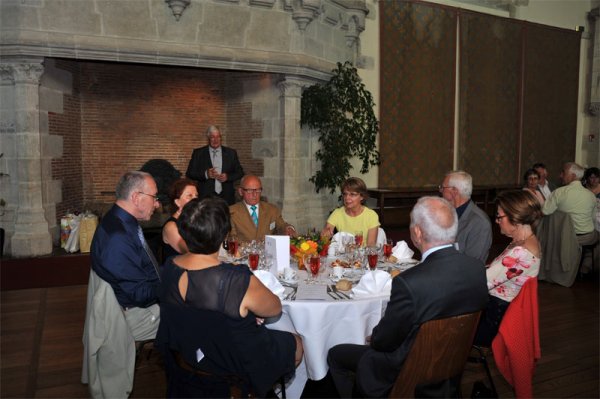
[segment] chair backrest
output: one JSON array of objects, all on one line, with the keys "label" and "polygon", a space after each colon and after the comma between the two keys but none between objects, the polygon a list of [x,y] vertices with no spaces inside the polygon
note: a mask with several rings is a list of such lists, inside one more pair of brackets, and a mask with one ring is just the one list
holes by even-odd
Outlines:
[{"label": "chair backrest", "polygon": [[420,328],[412,347],[406,359],[391,391],[389,397],[394,398],[410,398],[415,397],[415,389],[418,384],[436,383],[461,374],[468,357],[481,312],[477,312],[455,316],[443,319],[433,320],[423,323]]},{"label": "chair backrest", "polygon": [[382,245],[385,244],[387,237],[385,232],[383,228],[379,227],[378,229],[378,233],[376,242],[378,245]]}]

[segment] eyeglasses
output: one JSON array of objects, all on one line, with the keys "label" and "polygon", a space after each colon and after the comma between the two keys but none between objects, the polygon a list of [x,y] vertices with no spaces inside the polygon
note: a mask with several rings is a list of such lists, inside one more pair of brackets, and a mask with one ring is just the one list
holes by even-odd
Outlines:
[{"label": "eyeglasses", "polygon": [[262,192],[262,188],[255,189],[251,189],[241,188],[242,191],[249,194],[260,194]]},{"label": "eyeglasses", "polygon": [[507,215],[499,215],[497,214],[495,218],[496,221],[498,222],[505,217],[507,217]]},{"label": "eyeglasses", "polygon": [[449,188],[453,188],[452,186],[448,186],[438,185],[438,189],[440,192],[444,190],[445,189]]},{"label": "eyeglasses", "polygon": [[145,193],[144,192],[138,191],[139,194],[143,194],[153,198],[154,202],[159,202],[160,200],[158,195],[154,195]]},{"label": "eyeglasses", "polygon": [[342,195],[344,197],[348,197],[346,196],[353,197],[357,197],[361,195],[360,193],[354,192],[343,192]]}]

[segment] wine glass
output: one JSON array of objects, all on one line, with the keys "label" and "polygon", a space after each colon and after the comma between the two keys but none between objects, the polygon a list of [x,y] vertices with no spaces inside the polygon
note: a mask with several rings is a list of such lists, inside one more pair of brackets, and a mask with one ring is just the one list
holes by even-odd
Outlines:
[{"label": "wine glass", "polygon": [[229,234],[227,240],[228,252],[232,258],[235,258],[238,250],[238,242],[237,237],[233,234]]},{"label": "wine glass", "polygon": [[356,231],[354,235],[355,244],[358,246],[362,246],[363,242],[363,232],[361,231]]},{"label": "wine glass", "polygon": [[307,283],[313,283],[317,281],[317,277],[321,266],[321,258],[319,254],[309,254],[305,256],[305,264],[309,275],[309,279],[307,279]]},{"label": "wine glass", "polygon": [[379,254],[379,250],[376,246],[371,246],[366,248],[367,258],[368,262],[368,266],[371,271],[375,270],[377,266],[378,258]]},{"label": "wine glass", "polygon": [[392,254],[393,246],[394,245],[393,240],[389,239],[386,239],[385,243],[383,245],[383,254],[386,260],[390,261],[389,260]]}]

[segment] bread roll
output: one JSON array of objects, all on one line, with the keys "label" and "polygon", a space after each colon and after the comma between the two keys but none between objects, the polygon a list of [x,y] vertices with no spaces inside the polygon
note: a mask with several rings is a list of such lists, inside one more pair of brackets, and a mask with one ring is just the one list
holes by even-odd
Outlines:
[{"label": "bread roll", "polygon": [[392,278],[393,278],[400,274],[401,273],[400,270],[394,269],[392,270],[391,270],[390,274]]},{"label": "bread roll", "polygon": [[340,279],[336,284],[336,288],[339,290],[343,291],[347,291],[351,289],[352,288],[352,284],[349,280],[345,279]]},{"label": "bread roll", "polygon": [[397,263],[398,259],[392,255],[391,255],[388,260],[388,262],[393,263]]}]

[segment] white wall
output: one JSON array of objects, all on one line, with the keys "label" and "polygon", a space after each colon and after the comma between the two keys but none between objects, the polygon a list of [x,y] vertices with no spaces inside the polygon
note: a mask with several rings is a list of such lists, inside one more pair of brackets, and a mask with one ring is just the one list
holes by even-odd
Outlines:
[{"label": "white wall", "polygon": [[[592,41],[593,37],[587,17],[587,13],[600,4],[600,0],[530,0],[527,6],[515,7],[510,11],[479,6],[458,1],[446,0],[433,0],[429,2],[477,11],[499,16],[515,18],[537,23],[568,29],[574,29],[577,25],[585,28],[581,46],[580,91],[578,109],[576,155],[575,161],[585,166],[593,166],[598,165],[600,144],[598,117],[589,116],[585,111],[589,98],[589,79],[591,60],[593,55]],[[379,70],[379,6],[377,0],[366,0],[370,11],[367,17],[365,31],[360,35],[362,55],[369,61],[364,69],[359,69],[359,73],[367,87],[373,95],[376,106],[376,112],[379,116],[378,106],[380,93]],[[362,176],[368,187],[376,187],[378,182],[378,168],[373,168],[368,175]],[[360,166],[359,162],[354,162],[354,175],[358,176]],[[596,138],[591,144],[587,139],[589,134],[595,134]]]}]

